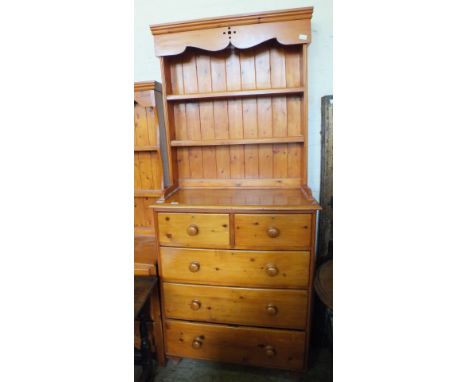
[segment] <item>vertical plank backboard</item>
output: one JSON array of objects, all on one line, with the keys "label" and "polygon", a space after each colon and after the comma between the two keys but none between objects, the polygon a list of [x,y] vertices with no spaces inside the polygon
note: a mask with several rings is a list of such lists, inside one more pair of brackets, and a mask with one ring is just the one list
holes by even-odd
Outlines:
[{"label": "vertical plank backboard", "polygon": [[[189,51],[184,60],[183,65],[184,94],[197,93],[198,91],[198,81],[196,63],[196,55]],[[186,116],[187,138],[191,140],[201,140],[200,114],[198,102],[186,102]],[[189,161],[191,178],[203,178],[203,161],[201,148],[197,147],[188,148],[189,154]]]},{"label": "vertical plank backboard", "polygon": [[[265,46],[258,50],[255,57],[256,88],[265,89],[271,88],[271,76],[270,53],[268,46]],[[258,138],[271,138],[273,133],[272,128],[272,101],[271,97],[260,97],[257,99],[258,127]],[[259,160],[259,178],[273,178],[273,152],[271,144],[264,144],[259,146],[258,152]]]},{"label": "vertical plank backboard", "polygon": [[[286,87],[286,76],[285,49],[280,46],[273,46],[270,51],[271,69],[271,80],[273,88],[282,88]],[[287,137],[287,101],[286,97],[273,97],[272,102],[272,133],[273,137]],[[276,178],[286,178],[288,174],[287,169],[287,158],[288,152],[286,144],[273,144],[273,176]]]},{"label": "vertical plank backboard", "polygon": [[[244,138],[243,129],[242,100],[232,99],[234,100],[228,100],[228,112],[229,134],[229,138],[234,139],[240,139]],[[239,55],[235,50],[229,50],[226,59],[226,67],[227,89],[232,91],[241,89],[241,76],[240,59]],[[240,179],[245,177],[245,168],[244,164],[245,152],[243,146],[230,146],[230,170],[231,178],[236,179]]]},{"label": "vertical plank backboard", "polygon": [[[172,148],[177,154],[177,165],[180,179],[197,180],[192,185],[201,185],[204,178],[206,186],[214,183],[209,180],[218,180],[216,184],[222,184],[223,180],[246,179],[259,179],[254,183],[273,185],[276,179],[294,179],[305,184],[306,158],[303,148],[306,144],[306,110],[302,95],[289,94],[284,95],[261,95],[254,97],[230,98],[195,98],[168,102],[167,106],[173,118],[174,139],[182,141],[202,141],[284,138],[304,137],[305,142],[289,143],[284,142],[237,145],[232,144],[214,145],[190,145]],[[165,59],[170,68],[168,77],[173,93],[180,95],[232,91],[295,88],[303,88],[305,79],[303,45],[282,45],[275,41],[269,41],[252,48],[244,49],[232,48],[216,52],[209,52],[188,47],[182,54]],[[145,180],[145,169],[143,164],[143,183]],[[299,184],[291,181],[290,185]]]},{"label": "vertical plank backboard", "polygon": [[[256,89],[255,60],[256,49],[242,51],[240,54],[241,74],[241,85],[243,90]],[[243,126],[244,134],[244,138],[258,138],[257,115],[257,100],[254,98],[242,100]],[[258,145],[246,145],[245,149],[245,178],[258,178],[259,173],[258,154]]]},{"label": "vertical plank backboard", "polygon": [[[301,86],[301,69],[302,51],[301,47],[293,47],[287,50],[285,59],[286,69],[286,83],[288,87],[296,87]],[[292,137],[301,135],[301,129],[302,125],[301,121],[302,117],[301,97],[292,96],[287,98],[287,123],[288,129],[287,134]],[[302,172],[301,150],[301,146],[296,144],[288,144],[288,177],[293,178],[300,177]]]},{"label": "vertical plank backboard", "polygon": [[[212,90],[215,92],[223,91],[227,91],[226,76],[226,51],[223,51],[212,54],[211,59]],[[226,100],[213,101],[213,111],[215,135],[215,139],[229,139],[229,131],[228,108]],[[229,147],[225,146],[215,147],[216,155],[216,160],[217,178],[230,178],[230,160]]]},{"label": "vertical plank backboard", "polygon": [[138,104],[134,106],[134,110],[135,140],[134,144],[138,147],[141,146],[149,146],[148,131],[148,120],[147,111],[145,107]]},{"label": "vertical plank backboard", "polygon": [[[172,106],[173,109],[175,137],[177,139],[184,140],[188,139],[188,136],[186,122],[186,107],[185,103],[177,103]],[[171,64],[170,68],[172,87],[174,94],[184,94],[183,64],[177,61]],[[185,147],[177,149],[177,161],[180,178],[190,178],[189,155],[189,149]]]},{"label": "vertical plank backboard", "polygon": [[[198,91],[200,92],[207,93],[212,91],[211,80],[211,62],[210,57],[206,54],[197,54],[196,61],[198,84]],[[199,103],[201,138],[203,140],[211,140],[215,139],[214,117],[212,101]],[[216,153],[214,147],[202,147],[203,171],[203,178],[216,178],[217,174],[216,169]]]}]

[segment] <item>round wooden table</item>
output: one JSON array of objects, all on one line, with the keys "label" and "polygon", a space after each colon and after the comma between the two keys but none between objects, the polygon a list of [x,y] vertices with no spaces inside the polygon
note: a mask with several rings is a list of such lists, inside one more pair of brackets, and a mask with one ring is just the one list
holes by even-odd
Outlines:
[{"label": "round wooden table", "polygon": [[333,260],[329,260],[321,265],[318,270],[316,276],[314,283],[315,288],[316,292],[320,299],[327,308],[331,310],[333,309]]},{"label": "round wooden table", "polygon": [[332,347],[333,339],[333,260],[329,260],[324,263],[318,268],[315,279],[314,284],[315,290],[320,300],[325,307],[325,316],[324,318],[325,334],[329,346]]}]

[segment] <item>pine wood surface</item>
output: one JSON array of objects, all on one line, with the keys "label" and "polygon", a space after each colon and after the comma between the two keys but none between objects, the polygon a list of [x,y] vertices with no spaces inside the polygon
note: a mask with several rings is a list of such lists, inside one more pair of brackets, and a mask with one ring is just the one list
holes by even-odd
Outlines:
[{"label": "pine wood surface", "polygon": [[163,286],[166,300],[165,307],[165,313],[168,318],[218,323],[235,324],[294,329],[305,329],[306,324],[307,290],[293,290],[249,288],[240,288],[169,283],[165,282]]},{"label": "pine wood surface", "polygon": [[134,84],[134,226],[136,235],[154,235],[154,231],[150,206],[158,198],[162,195],[164,188],[162,162],[160,151],[159,125],[161,121],[156,109],[156,92],[161,92],[161,85],[155,82],[140,82]]},{"label": "pine wood surface", "polygon": [[[302,369],[304,365],[303,359],[305,342],[305,334],[301,331],[244,327],[236,327],[223,325],[195,323],[168,319],[164,322],[167,354],[177,356],[237,363],[247,365],[251,365],[298,370]],[[192,343],[198,339],[201,344],[200,348],[194,348]]]},{"label": "pine wood surface", "polygon": [[311,242],[311,214],[234,214],[234,228],[228,214],[174,213],[158,213],[159,243],[164,246],[206,248],[219,248],[290,250],[308,250]]},{"label": "pine wood surface", "polygon": [[233,15],[204,18],[193,20],[164,23],[150,26],[151,32],[155,35],[169,33],[174,33],[202,29],[208,29],[218,27],[234,25],[247,25],[255,23],[261,23],[296,20],[304,18],[307,19],[311,19],[313,11],[313,7],[304,7],[300,8],[289,9]]},{"label": "pine wood surface", "polygon": [[265,12],[255,14],[231,16],[223,18],[210,19],[155,25],[151,27],[154,38],[156,55],[160,56],[177,55],[182,53],[189,46],[200,48],[209,51],[219,51],[231,45],[237,48],[244,49],[252,47],[268,40],[275,39],[283,45],[310,43],[311,39],[310,19],[313,11],[312,7],[281,11]]},{"label": "pine wood surface", "polygon": [[[171,142],[171,146],[175,147],[192,146],[220,146],[237,145],[260,144],[285,143],[299,143],[304,142],[304,138],[299,136],[299,137],[268,138],[264,138],[244,139],[241,140],[237,139],[225,139],[205,140],[201,141],[183,140],[175,140]],[[149,151],[152,148],[148,148]]]},{"label": "pine wood surface", "polygon": [[[236,214],[234,219],[235,221],[235,247],[243,249],[272,249],[276,250],[299,249],[307,250],[310,246],[311,232],[311,214],[297,214],[293,215],[287,214]],[[269,236],[270,229],[278,236],[273,237]]]},{"label": "pine wood surface", "polygon": [[[194,249],[161,247],[161,276],[163,281],[171,281],[198,284],[257,287],[306,289],[308,285],[310,255],[308,251],[250,251]],[[267,274],[267,267],[276,269],[277,273]],[[199,266],[194,270],[190,270],[191,263]]]},{"label": "pine wood surface", "polygon": [[151,264],[139,263],[135,262],[134,265],[134,276],[156,276],[157,274],[156,268],[155,265]]},{"label": "pine wood surface", "polygon": [[160,154],[158,149],[159,145],[158,123],[158,119],[153,106],[146,107],[136,104],[134,108],[135,129],[134,130],[134,163],[135,167],[134,174],[134,184],[135,190],[156,190],[160,192],[164,189],[162,178],[162,166]]},{"label": "pine wood surface", "polygon": [[166,99],[169,101],[198,100],[203,99],[234,98],[250,97],[263,96],[284,96],[294,94],[304,94],[304,87],[298,87],[296,88],[285,88],[263,89],[250,90],[230,91],[216,91],[205,93],[181,94],[175,94],[167,95]]},{"label": "pine wood surface", "polygon": [[[282,46],[271,41],[251,49],[224,51],[213,53],[190,49],[178,56],[163,58],[167,125],[170,130],[170,156],[174,158],[178,171],[178,179],[181,183],[201,179],[208,180],[200,186],[210,187],[210,180],[216,180],[220,186],[230,184],[229,180],[259,180],[249,187],[282,187],[284,182],[272,182],[273,179],[297,179],[295,187],[305,184],[304,171],[305,162],[304,147],[307,135],[303,101],[304,91],[296,94],[306,81],[302,73],[303,51],[301,46]],[[215,97],[235,93],[237,98],[220,99]],[[245,141],[244,147],[234,147]],[[252,97],[259,92],[264,96]],[[227,147],[204,147],[214,145]]]},{"label": "pine wood surface", "polygon": [[134,235],[134,262],[136,263],[153,265],[156,264],[156,245],[154,233],[150,235]]},{"label": "pine wood surface", "polygon": [[[308,115],[307,44],[311,41],[310,22],[313,8],[297,9],[166,24],[152,27],[156,53],[161,59],[162,91],[166,131],[163,148],[167,146],[168,184],[163,196],[153,204],[158,270],[163,280],[162,301],[166,352],[168,356],[208,359],[297,370],[306,367],[310,330],[315,262],[315,214],[320,207],[307,186]],[[150,143],[141,146],[137,154],[153,153]],[[141,196],[151,197],[150,189],[140,189]]]},{"label": "pine wood surface", "polygon": [[180,189],[166,200],[161,200],[151,206],[154,210],[161,211],[177,211],[181,209],[204,210],[210,211],[214,210],[233,211],[253,210],[264,211],[268,210],[283,211],[311,211],[320,209],[319,205],[315,199],[309,199],[303,191],[298,187],[291,189],[186,189]]},{"label": "pine wood surface", "polygon": [[[158,215],[159,235],[159,240],[161,245],[168,246],[180,246],[210,248],[225,248],[229,247],[230,240],[229,225],[229,215],[225,214],[196,214],[162,213]],[[192,234],[189,232],[190,227],[196,231]]]}]

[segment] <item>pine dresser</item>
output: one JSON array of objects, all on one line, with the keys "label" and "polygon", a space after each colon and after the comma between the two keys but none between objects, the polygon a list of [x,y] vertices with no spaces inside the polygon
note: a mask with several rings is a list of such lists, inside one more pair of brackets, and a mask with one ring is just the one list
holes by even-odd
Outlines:
[{"label": "pine dresser", "polygon": [[320,208],[307,185],[307,47],[311,40],[312,7],[158,25],[152,26],[156,55],[160,57],[168,159],[168,186],[160,199],[152,205],[161,285],[165,352],[168,357],[185,357],[293,370],[306,370],[310,338],[315,258],[315,236],[316,214]]}]

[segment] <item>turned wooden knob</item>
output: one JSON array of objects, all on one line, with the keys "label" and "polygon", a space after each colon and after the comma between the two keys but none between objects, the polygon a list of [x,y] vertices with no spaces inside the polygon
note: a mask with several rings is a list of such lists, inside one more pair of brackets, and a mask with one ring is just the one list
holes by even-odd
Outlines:
[{"label": "turned wooden knob", "polygon": [[265,348],[265,352],[266,356],[270,358],[276,355],[276,351],[273,346],[267,345]]},{"label": "turned wooden knob", "polygon": [[192,300],[191,305],[191,309],[194,310],[199,310],[201,307],[201,302],[199,300],[195,299],[196,300]]},{"label": "turned wooden knob", "polygon": [[278,309],[275,305],[271,304],[268,304],[266,308],[267,313],[272,316],[276,315],[278,313]]},{"label": "turned wooden knob", "polygon": [[191,262],[189,266],[189,270],[192,272],[198,272],[200,269],[200,265],[199,263],[194,261],[195,262]]},{"label": "turned wooden knob", "polygon": [[192,347],[195,349],[200,349],[202,346],[202,339],[201,337],[198,337],[194,338],[194,339],[192,343]]},{"label": "turned wooden knob", "polygon": [[187,234],[191,236],[194,236],[198,234],[199,232],[198,226],[194,224],[192,224],[187,227]]},{"label": "turned wooden knob", "polygon": [[277,228],[272,226],[267,229],[267,233],[269,237],[274,238],[278,237],[280,234],[280,230]]},{"label": "turned wooden knob", "polygon": [[274,265],[272,264],[268,264],[266,267],[266,273],[270,276],[276,276],[279,272],[278,268]]}]

